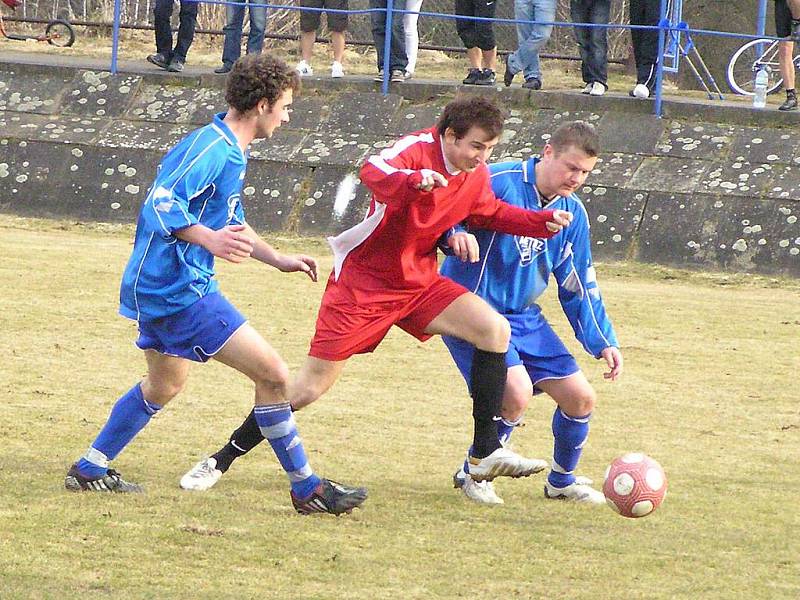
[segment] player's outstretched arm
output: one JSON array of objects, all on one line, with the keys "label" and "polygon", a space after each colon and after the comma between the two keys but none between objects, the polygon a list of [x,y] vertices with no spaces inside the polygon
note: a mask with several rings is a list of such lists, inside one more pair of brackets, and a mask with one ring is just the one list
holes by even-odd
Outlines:
[{"label": "player's outstretched arm", "polygon": [[254,250],[253,240],[248,233],[246,225],[229,225],[216,231],[200,224],[196,224],[176,231],[172,234],[179,239],[202,246],[213,255],[233,263],[239,263],[247,259]]},{"label": "player's outstretched arm", "polygon": [[614,381],[622,374],[623,368],[623,357],[621,351],[615,347],[608,347],[602,350],[601,355],[606,362],[609,368],[608,372],[604,373],[604,378]]},{"label": "player's outstretched arm", "polygon": [[295,255],[291,255],[283,254],[279,252],[256,233],[249,225],[244,224],[246,235],[253,241],[253,249],[251,255],[254,259],[274,267],[283,272],[303,272],[313,281],[317,282],[317,264],[314,258],[303,254]]}]

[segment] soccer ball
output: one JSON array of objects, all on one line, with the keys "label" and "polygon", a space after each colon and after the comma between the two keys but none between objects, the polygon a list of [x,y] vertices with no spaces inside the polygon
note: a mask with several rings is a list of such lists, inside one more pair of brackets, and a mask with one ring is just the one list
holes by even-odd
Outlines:
[{"label": "soccer ball", "polygon": [[624,517],[633,518],[643,517],[652,513],[662,502],[667,490],[667,482],[665,474],[660,464],[651,458],[641,453],[628,453],[614,460],[606,470],[603,487],[603,492],[610,508]]}]

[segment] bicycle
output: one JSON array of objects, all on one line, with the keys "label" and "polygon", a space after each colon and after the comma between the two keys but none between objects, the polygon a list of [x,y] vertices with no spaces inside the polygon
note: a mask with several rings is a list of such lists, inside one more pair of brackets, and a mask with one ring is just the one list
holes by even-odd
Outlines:
[{"label": "bicycle", "polygon": [[[755,75],[759,69],[765,68],[770,76],[770,83],[767,89],[768,94],[777,91],[781,86],[784,80],[779,76],[778,45],[780,40],[756,39],[747,42],[734,52],[728,64],[726,71],[727,82],[733,92],[742,95],[750,96],[754,95],[754,81]],[[800,53],[792,58],[796,70],[800,68]],[[795,44],[796,53],[800,44]],[[773,79],[777,74],[777,79]]]},{"label": "bicycle", "polygon": [[[7,31],[2,16],[0,12],[0,34],[7,39],[21,41],[32,39],[38,41],[46,42],[51,45],[59,47],[67,47],[72,46],[75,40],[75,33],[71,24],[67,21],[60,19],[56,19],[49,21],[46,25],[44,34],[34,35],[30,35],[11,33]],[[21,4],[20,0],[2,0],[2,3],[9,7],[13,11]]]}]

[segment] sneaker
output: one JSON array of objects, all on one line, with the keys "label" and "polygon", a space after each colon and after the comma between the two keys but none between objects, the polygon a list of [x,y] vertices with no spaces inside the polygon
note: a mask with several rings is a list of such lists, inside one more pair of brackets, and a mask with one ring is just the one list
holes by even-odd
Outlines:
[{"label": "sneaker", "polygon": [[144,489],[140,485],[123,480],[120,474],[113,469],[109,469],[105,475],[96,479],[91,479],[84,476],[78,471],[76,464],[73,464],[69,470],[65,479],[64,485],[67,490],[76,492],[83,491],[118,493],[143,493]]},{"label": "sneaker", "polygon": [[166,69],[170,72],[174,72],[176,73],[184,71],[184,61],[179,59],[173,58],[170,62]]},{"label": "sneaker", "polygon": [[604,505],[606,501],[603,493],[591,487],[592,480],[584,477],[577,477],[574,483],[559,489],[546,481],[544,487],[544,494],[547,499],[566,500],[587,504],[596,505]]},{"label": "sneaker", "polygon": [[514,478],[525,477],[542,471],[549,466],[545,460],[525,458],[505,447],[501,447],[482,459],[469,456],[469,468],[471,477],[477,481],[490,481],[499,476],[506,476]]},{"label": "sneaker", "polygon": [[543,87],[540,79],[533,77],[533,78],[528,79],[522,84],[522,88],[534,90],[539,90]]},{"label": "sneaker", "polygon": [[588,94],[592,96],[600,96],[604,95],[606,91],[606,87],[603,83],[599,82],[593,82],[590,87]]},{"label": "sneaker", "polygon": [[331,78],[342,78],[344,75],[343,65],[337,61],[333,61],[331,67]]},{"label": "sneaker", "polygon": [[506,56],[505,68],[504,72],[503,81],[505,87],[509,87],[512,83],[515,76],[515,73],[510,70],[509,62]]},{"label": "sneaker", "polygon": [[147,56],[146,59],[149,62],[161,68],[166,70],[168,68],[169,62],[163,54],[159,53],[155,53]]},{"label": "sneaker", "polygon": [[792,111],[798,109],[798,100],[796,94],[787,94],[786,100],[779,106],[778,111]]},{"label": "sneaker", "polygon": [[488,69],[482,69],[480,78],[475,82],[475,85],[479,85],[490,86],[495,84],[496,80],[496,75],[494,70],[486,68]]},{"label": "sneaker", "polygon": [[348,487],[334,481],[322,479],[311,495],[303,499],[297,498],[293,492],[291,493],[292,503],[297,512],[304,515],[315,513],[326,513],[337,515],[344,513],[350,513],[354,508],[358,507],[366,500],[368,493],[365,487]]},{"label": "sneaker", "polygon": [[650,94],[650,89],[644,84],[637,84],[629,93],[630,96],[635,97],[640,99],[644,99],[649,98]]},{"label": "sneaker", "polygon": [[396,83],[405,81],[405,74],[403,70],[396,69],[398,70],[392,70],[390,74],[390,81]]},{"label": "sneaker", "polygon": [[492,482],[488,481],[475,481],[470,475],[465,473],[461,467],[453,476],[454,487],[461,490],[467,498],[480,504],[493,505],[503,504],[505,502],[496,493]]},{"label": "sneaker", "polygon": [[404,79],[406,79],[407,80],[412,78],[414,74],[414,73],[407,70],[405,71],[404,72]]},{"label": "sneaker", "polygon": [[374,76],[373,80],[376,82],[383,82],[384,74],[384,73],[382,69],[378,71],[377,75]]},{"label": "sneaker", "polygon": [[232,64],[227,63],[223,63],[220,67],[214,69],[214,73],[219,74],[225,74],[229,73],[232,69]]},{"label": "sneaker", "polygon": [[199,462],[180,479],[180,486],[182,489],[196,491],[205,491],[214,486],[223,474],[222,471],[216,468],[217,462],[215,458],[209,457]]},{"label": "sneaker", "polygon": [[313,69],[309,63],[305,60],[301,60],[296,66],[295,69],[301,77],[313,76]]},{"label": "sneaker", "polygon": [[465,85],[475,85],[482,76],[482,69],[476,68],[470,68],[466,77],[462,82]]},{"label": "sneaker", "polygon": [[585,85],[581,92],[583,94],[590,94],[591,91],[593,86],[593,83],[589,83]]}]

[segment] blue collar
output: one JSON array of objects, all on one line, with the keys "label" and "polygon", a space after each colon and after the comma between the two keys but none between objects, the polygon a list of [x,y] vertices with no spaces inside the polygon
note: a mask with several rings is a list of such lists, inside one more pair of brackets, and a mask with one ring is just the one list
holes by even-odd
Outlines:
[{"label": "blue collar", "polygon": [[535,185],[535,168],[536,164],[541,160],[537,157],[533,157],[523,162],[522,166],[523,174],[523,181],[532,185]]},{"label": "blue collar", "polygon": [[233,133],[223,121],[227,113],[225,111],[214,115],[212,123],[213,127],[219,130],[229,145],[238,145],[238,141],[236,137]]}]

